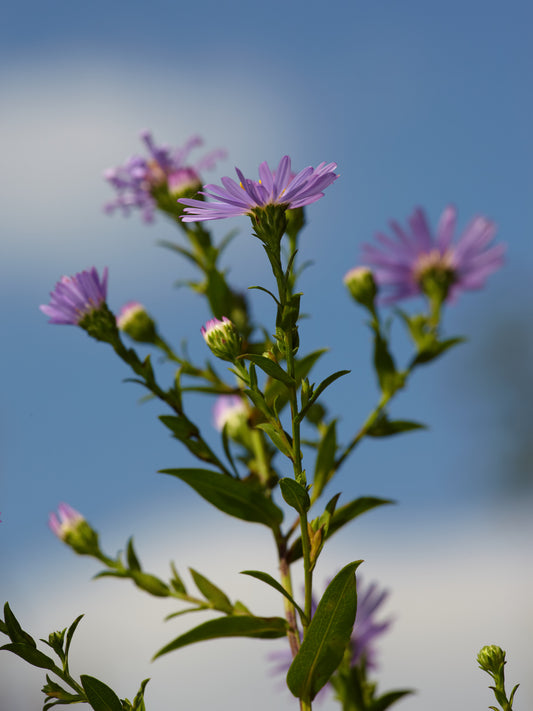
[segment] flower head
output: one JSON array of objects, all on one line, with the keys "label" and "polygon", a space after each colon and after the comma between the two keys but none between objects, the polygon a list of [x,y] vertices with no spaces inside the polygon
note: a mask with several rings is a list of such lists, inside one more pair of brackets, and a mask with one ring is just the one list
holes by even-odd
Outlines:
[{"label": "flower head", "polygon": [[131,301],[122,306],[116,318],[117,327],[138,342],[147,343],[153,343],[157,336],[155,322],[146,311],[143,305],[135,301]]},{"label": "flower head", "polygon": [[333,172],[337,167],[335,163],[321,163],[317,168],[307,167],[295,175],[291,171],[291,161],[289,156],[283,156],[276,171],[271,170],[265,161],[259,167],[259,181],[247,179],[237,167],[238,183],[228,177],[222,178],[223,187],[211,184],[205,185],[202,195],[212,198],[213,202],[184,198],[179,200],[185,207],[185,215],[181,218],[185,222],[211,220],[250,214],[256,209],[272,205],[293,209],[313,203],[323,196],[323,190],[336,180],[338,176]]},{"label": "flower head", "polygon": [[442,302],[454,300],[461,291],[478,289],[483,287],[489,275],[502,266],[505,246],[501,244],[489,247],[496,231],[495,224],[483,216],[474,217],[456,242],[452,244],[456,221],[456,209],[450,205],[443,211],[436,230],[436,236],[432,237],[424,211],[420,208],[415,209],[409,220],[409,230],[404,230],[395,220],[390,223],[396,239],[392,239],[381,233],[375,236],[381,247],[368,244],[363,245],[363,260],[374,268],[374,275],[377,283],[388,291],[382,301],[390,303],[423,293]]},{"label": "flower head", "polygon": [[39,306],[41,311],[51,318],[49,323],[78,325],[87,316],[103,308],[105,304],[107,293],[107,286],[108,270],[104,267],[101,280],[95,267],[91,269],[78,273],[71,277],[63,276],[50,294],[51,298],[50,304]]},{"label": "flower head", "polygon": [[206,342],[213,354],[219,358],[233,362],[241,352],[242,340],[234,324],[225,315],[221,320],[214,318],[210,320],[201,328],[201,332]]},{"label": "flower head", "polygon": [[48,521],[49,527],[58,538],[66,543],[76,552],[81,555],[86,554],[92,555],[99,552],[98,535],[87,522],[81,514],[66,503],[60,503],[58,507],[58,514],[50,513]]},{"label": "flower head", "polygon": [[213,418],[215,427],[218,431],[222,431],[226,425],[230,431],[230,435],[238,430],[242,424],[246,422],[248,417],[248,409],[243,399],[237,395],[220,395],[217,399],[213,409]]},{"label": "flower head", "polygon": [[209,153],[193,165],[188,164],[188,156],[193,149],[202,145],[202,139],[198,136],[193,136],[180,148],[172,148],[156,145],[150,132],[142,131],[141,138],[148,152],[148,157],[132,156],[125,164],[105,171],[103,176],[117,192],[117,197],[103,207],[109,214],[120,208],[125,216],[133,209],[140,208],[144,222],[152,222],[159,199],[170,194],[174,196],[173,204],[177,196],[194,195],[202,186],[200,171],[207,169],[212,169],[218,159],[225,157],[225,151],[216,150]]}]

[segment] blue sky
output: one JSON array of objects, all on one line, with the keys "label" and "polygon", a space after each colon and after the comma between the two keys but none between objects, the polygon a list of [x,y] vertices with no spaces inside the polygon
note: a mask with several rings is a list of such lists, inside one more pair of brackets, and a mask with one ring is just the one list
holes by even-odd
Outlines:
[{"label": "blue sky", "polygon": [[[139,390],[121,381],[129,375],[107,349],[74,328],[49,326],[38,309],[59,277],[94,265],[110,267],[110,304],[115,310],[132,298],[146,303],[173,344],[186,338],[195,357],[205,357],[198,329],[208,315],[202,302],[172,282],[191,274],[185,265],[155,245],[158,239],[173,238],[173,227],[162,218],[148,228],[136,218],[105,217],[99,208],[111,195],[100,174],[139,150],[138,131],[149,126],[160,141],[178,145],[194,132],[204,135],[207,148],[225,146],[230,156],[209,179],[232,173],[235,164],[251,175],[263,159],[275,164],[287,152],[297,167],[335,159],[342,177],[308,213],[309,224],[302,238],[302,257],[315,263],[303,276],[304,309],[314,315],[302,332],[304,347],[331,347],[319,374],[347,367],[353,371],[345,387],[331,390],[332,410],[341,413],[340,430],[345,441],[375,402],[376,390],[369,369],[369,340],[360,314],[347,298],[341,280],[346,270],[357,263],[360,245],[392,217],[404,222],[415,205],[424,205],[433,224],[447,203],[457,205],[461,227],[477,212],[494,219],[508,248],[507,268],[491,279],[484,293],[464,295],[445,317],[448,334],[469,334],[469,343],[417,377],[393,407],[395,416],[425,420],[431,429],[387,442],[368,442],[337,482],[347,497],[370,493],[397,498],[400,506],[379,514],[360,530],[387,546],[402,528],[406,547],[421,526],[440,526],[442,538],[459,519],[474,536],[505,520],[497,535],[517,535],[531,501],[523,487],[513,499],[504,478],[531,412],[523,393],[531,391],[531,308],[528,292],[531,270],[532,178],[531,5],[520,0],[510,6],[477,0],[430,5],[425,2],[332,3],[328,6],[301,2],[227,6],[207,1],[200,9],[157,0],[152,3],[14,3],[4,10],[0,38],[3,157],[2,191],[3,330],[8,337],[2,358],[0,493],[0,551],[8,574],[0,586],[10,600],[22,599],[26,615],[46,619],[47,602],[30,601],[28,570],[40,560],[51,598],[55,576],[65,579],[72,569],[83,583],[92,573],[82,561],[73,561],[46,529],[47,514],[63,499],[83,511],[116,550],[139,525],[149,539],[160,533],[159,523],[177,517],[194,543],[195,522],[208,527],[205,508],[187,489],[154,472],[186,459],[154,417],[163,411],[152,403],[138,407]],[[246,220],[236,223],[242,232],[228,252],[232,280],[242,288],[269,280],[258,243],[248,237]],[[270,315],[257,291],[252,297],[255,313]],[[193,406],[198,415],[208,416],[210,403]],[[399,329],[393,332],[400,351],[405,347]],[[504,329],[511,316],[517,324],[511,335]],[[386,564],[378,572],[387,579]]]}]

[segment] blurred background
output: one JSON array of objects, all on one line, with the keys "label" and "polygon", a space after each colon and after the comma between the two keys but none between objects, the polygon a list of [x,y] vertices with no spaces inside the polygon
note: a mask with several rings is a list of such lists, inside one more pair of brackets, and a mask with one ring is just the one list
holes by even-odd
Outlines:
[{"label": "blurred background", "polygon": [[[150,127],[158,142],[179,146],[192,134],[202,134],[207,149],[225,147],[229,157],[206,179],[216,182],[236,165],[253,178],[262,159],[274,166],[288,152],[295,168],[336,160],[341,177],[307,213],[309,223],[301,239],[301,258],[315,262],[302,276],[303,310],[313,315],[302,327],[303,349],[330,346],[316,377],[347,367],[353,373],[330,392],[331,411],[340,413],[340,437],[346,442],[376,402],[377,390],[370,369],[370,343],[364,319],[345,293],[341,277],[358,261],[360,246],[393,217],[404,223],[416,205],[424,206],[433,225],[448,202],[457,205],[461,229],[477,212],[495,220],[508,247],[506,268],[491,278],[484,292],[464,294],[445,314],[445,333],[468,336],[468,343],[417,374],[390,409],[394,417],[426,421],[430,430],[363,444],[334,485],[346,501],[359,495],[389,496],[399,503],[368,514],[336,536],[320,562],[316,580],[325,580],[349,560],[364,558],[363,576],[391,590],[386,612],[396,622],[380,646],[380,686],[417,688],[398,708],[443,711],[453,702],[462,709],[489,705],[488,677],[476,668],[475,655],[482,645],[495,642],[508,650],[510,683],[523,682],[516,699],[519,709],[533,705],[531,680],[533,444],[532,305],[529,289],[533,265],[532,134],[533,7],[527,1],[455,0],[442,4],[417,1],[227,4],[207,0],[200,6],[164,0],[78,3],[33,1],[6,5],[0,30],[2,263],[3,375],[0,402],[0,590],[26,628],[39,638],[87,613],[73,644],[72,670],[98,676],[131,699],[143,677],[153,677],[146,694],[147,709],[294,709],[296,704],[268,674],[267,652],[283,647],[283,641],[216,641],[149,662],[154,651],[198,620],[161,621],[174,607],[137,591],[127,581],[89,581],[98,569],[93,562],[76,557],[46,528],[48,513],[67,500],[101,532],[102,547],[113,555],[133,532],[145,568],[165,577],[171,557],[183,573],[190,564],[261,614],[280,614],[280,600],[257,581],[241,579],[240,569],[261,568],[275,574],[275,556],[265,531],[219,515],[177,480],[157,474],[158,469],[185,465],[189,458],[155,418],[165,410],[154,403],[140,405],[141,389],[122,380],[130,375],[110,350],[75,328],[50,326],[38,309],[62,274],[110,266],[109,306],[116,311],[126,300],[140,300],[156,317],[165,336],[177,346],[185,338],[194,359],[208,355],[198,330],[208,316],[203,300],[174,284],[193,275],[189,266],[156,243],[177,236],[176,228],[161,216],[149,227],[136,215],[106,217],[100,207],[113,196],[101,172],[142,151],[138,131]],[[41,709],[43,674],[8,654],[0,655],[0,711]],[[234,223],[241,231],[226,254],[233,285],[269,284],[261,247],[244,217]],[[257,291],[250,293],[256,318],[273,318],[267,298]],[[210,439],[210,400],[190,403]],[[395,328],[394,341],[404,354],[405,337]],[[229,224],[211,223],[220,238]],[[337,708],[330,698],[321,708]]]}]

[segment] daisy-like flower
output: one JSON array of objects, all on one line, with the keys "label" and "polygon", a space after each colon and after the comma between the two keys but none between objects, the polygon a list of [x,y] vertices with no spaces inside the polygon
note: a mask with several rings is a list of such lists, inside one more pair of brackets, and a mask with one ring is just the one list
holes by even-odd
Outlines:
[{"label": "daisy-like flower", "polygon": [[391,221],[390,225],[396,239],[392,239],[381,233],[375,235],[380,247],[365,243],[362,250],[363,261],[372,267],[377,284],[386,289],[383,302],[390,303],[423,293],[441,302],[454,300],[461,291],[478,289],[483,287],[489,275],[501,267],[503,263],[504,245],[489,246],[496,233],[496,224],[481,215],[473,218],[457,241],[453,243],[456,220],[456,209],[450,205],[444,211],[437,226],[435,238],[431,233],[424,211],[420,208],[415,209],[409,220],[409,230],[404,230],[396,221]]},{"label": "daisy-like flower", "polygon": [[281,206],[286,209],[293,209],[313,203],[324,195],[323,190],[336,180],[338,176],[334,172],[337,166],[335,163],[322,163],[315,168],[309,167],[305,168],[295,175],[291,171],[291,161],[289,156],[283,156],[276,171],[271,170],[265,161],[259,167],[259,181],[248,179],[236,168],[239,183],[228,177],[221,178],[223,187],[210,184],[204,186],[204,190],[201,194],[212,199],[212,203],[201,200],[182,198],[178,201],[187,207],[181,219],[185,222],[203,221],[252,214],[254,210],[271,205]]},{"label": "daisy-like flower", "polygon": [[89,269],[70,277],[63,276],[50,294],[51,299],[49,305],[40,305],[39,309],[51,319],[48,323],[78,325],[87,316],[103,308],[106,300],[108,272],[107,267],[103,270],[101,280],[95,267]]},{"label": "daisy-like flower", "polygon": [[189,154],[193,149],[202,145],[204,141],[198,136],[193,136],[180,148],[172,148],[156,145],[150,131],[141,132],[141,138],[148,152],[148,157],[132,156],[125,164],[105,171],[103,176],[117,192],[117,198],[103,206],[106,213],[112,213],[118,208],[127,216],[132,209],[140,209],[144,221],[149,223],[153,220],[160,191],[174,196],[174,201],[179,196],[195,194],[202,187],[201,171],[212,169],[218,160],[227,156],[224,150],[214,150],[192,165],[188,163]]}]

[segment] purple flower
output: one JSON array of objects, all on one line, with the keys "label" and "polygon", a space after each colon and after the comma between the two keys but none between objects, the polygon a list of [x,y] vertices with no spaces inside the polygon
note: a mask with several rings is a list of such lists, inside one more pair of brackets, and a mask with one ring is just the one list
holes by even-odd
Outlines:
[{"label": "purple flower", "polygon": [[489,247],[496,231],[495,224],[481,215],[473,218],[455,244],[452,244],[456,222],[456,209],[450,205],[443,212],[437,227],[435,239],[431,234],[424,211],[420,208],[415,209],[409,220],[410,230],[405,230],[394,220],[390,224],[396,239],[392,239],[381,233],[375,235],[380,247],[368,244],[363,245],[362,256],[365,263],[373,267],[376,282],[387,290],[383,302],[389,303],[423,293],[429,294],[439,290],[441,301],[452,301],[463,291],[482,288],[488,276],[502,266],[505,246],[501,244]]},{"label": "purple flower", "polygon": [[81,523],[85,521],[84,517],[81,514],[66,503],[60,503],[58,507],[58,515],[54,513],[49,514],[48,524],[54,534],[63,541],[65,541],[68,534],[76,530]]},{"label": "purple flower", "polygon": [[214,427],[221,432],[226,424],[233,432],[237,430],[243,422],[246,422],[248,415],[248,409],[243,399],[237,395],[220,395],[217,399],[213,409],[213,413]]},{"label": "purple flower", "polygon": [[150,132],[144,130],[140,136],[148,151],[148,158],[133,156],[123,165],[104,171],[104,177],[118,193],[116,198],[103,207],[109,214],[120,208],[125,216],[134,208],[140,208],[144,222],[152,222],[157,204],[154,193],[163,186],[172,195],[194,194],[202,187],[200,171],[213,168],[217,160],[226,156],[225,150],[216,150],[209,153],[193,165],[186,164],[189,154],[193,149],[202,145],[203,141],[199,136],[193,136],[180,148],[172,148],[156,145]]},{"label": "purple flower", "polygon": [[[376,583],[372,583],[368,586],[364,585],[360,577],[357,578],[357,611],[353,630],[350,642],[351,648],[351,665],[356,666],[362,662],[367,669],[376,669],[378,665],[376,661],[377,651],[375,644],[378,638],[393,624],[391,618],[381,622],[376,621],[376,614],[389,594],[387,590],[379,590]],[[287,650],[270,653],[268,658],[276,664],[272,669],[273,674],[286,674],[292,661],[292,654]],[[317,608],[317,602],[313,598],[311,612],[313,616]]]},{"label": "purple flower", "polygon": [[250,214],[257,208],[263,208],[268,205],[275,205],[293,209],[313,203],[323,196],[323,190],[336,180],[338,176],[333,172],[337,167],[335,163],[321,163],[317,168],[307,167],[295,175],[291,171],[291,159],[287,156],[283,156],[276,171],[271,170],[265,161],[259,167],[259,181],[246,179],[240,170],[236,167],[239,183],[228,177],[222,178],[223,187],[211,184],[205,185],[202,195],[212,198],[214,202],[205,202],[201,200],[183,198],[178,201],[187,206],[182,221],[187,222],[211,220]]},{"label": "purple flower", "polygon": [[63,276],[50,294],[51,298],[49,305],[40,305],[40,310],[51,318],[49,323],[78,325],[86,316],[104,305],[106,299],[108,270],[104,268],[101,280],[95,267],[90,270],[86,270],[71,277]]}]

